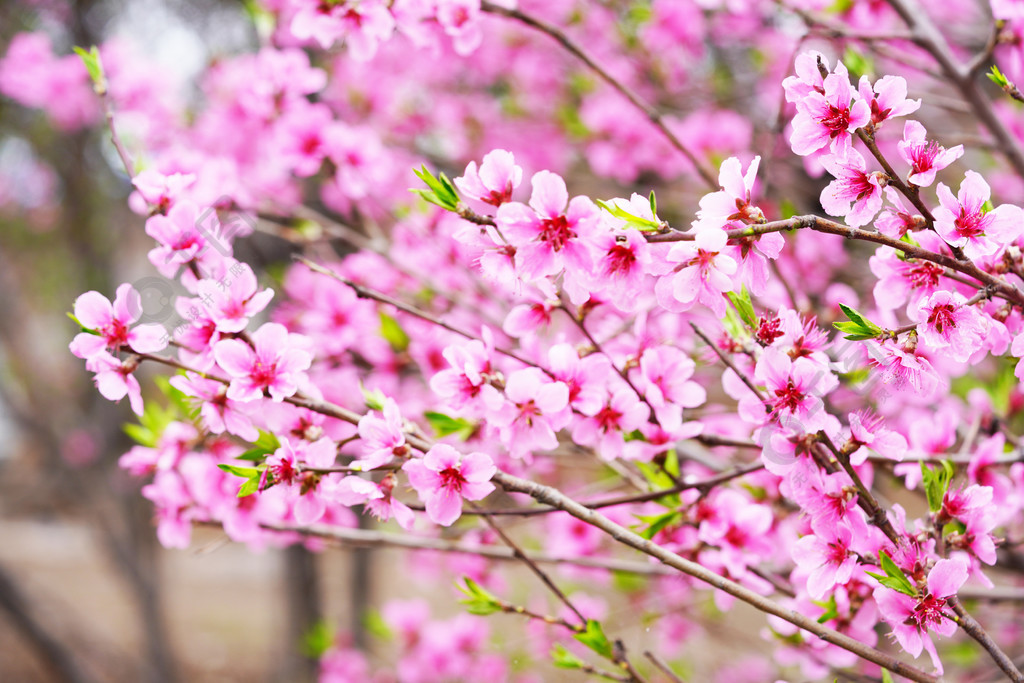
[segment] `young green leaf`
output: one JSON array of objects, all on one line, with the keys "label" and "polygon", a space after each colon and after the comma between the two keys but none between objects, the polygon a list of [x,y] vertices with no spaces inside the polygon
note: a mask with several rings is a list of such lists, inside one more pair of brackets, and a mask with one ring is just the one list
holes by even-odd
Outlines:
[{"label": "young green leaf", "polygon": [[585,631],[574,636],[576,640],[582,643],[601,656],[607,659],[613,659],[613,650],[611,642],[607,638],[599,622],[592,619],[588,619],[586,625]]},{"label": "young green leaf", "polygon": [[423,414],[439,439],[452,434],[458,435],[461,440],[466,441],[476,430],[478,425],[463,418],[455,418],[439,412],[428,411]]},{"label": "young green leaf", "polygon": [[568,669],[579,669],[585,666],[584,661],[577,656],[566,649],[563,645],[557,643],[552,647],[551,656],[554,665],[559,668]]},{"label": "young green leaf", "polygon": [[78,46],[74,46],[74,52],[78,54],[86,68],[93,85],[94,91],[99,95],[105,95],[107,86],[105,75],[98,48],[94,45],[88,50]]},{"label": "young green leaf", "polygon": [[381,335],[389,344],[396,353],[400,353],[408,349],[410,343],[410,339],[408,335],[394,318],[384,312],[380,312],[381,328]]},{"label": "young green leaf", "polygon": [[918,592],[903,572],[884,551],[879,551],[879,565],[886,574],[881,574],[866,572],[871,576],[887,587],[912,597],[916,597]]},{"label": "young green leaf", "polygon": [[742,320],[749,328],[754,329],[757,327],[757,317],[755,313],[750,295],[744,285],[740,293],[730,292],[725,293]]},{"label": "young green leaf", "polygon": [[849,322],[843,321],[833,323],[835,328],[841,332],[845,333],[845,338],[851,340],[863,340],[875,338],[882,334],[883,330],[854,309],[843,304],[839,306],[849,319]]},{"label": "young green leaf", "polygon": [[950,461],[942,461],[940,466],[937,470],[927,466],[922,462],[921,467],[926,498],[931,512],[938,512],[942,507],[944,498],[954,474],[954,469]]},{"label": "young green leaf", "polygon": [[1009,82],[1005,75],[1001,72],[997,66],[992,66],[990,70],[987,74],[988,78],[1001,88],[1005,88],[1009,87]]},{"label": "young green leaf", "polygon": [[482,616],[488,615],[502,610],[502,603],[497,597],[490,593],[470,578],[463,576],[464,585],[456,585],[468,598],[458,601],[462,604],[466,605],[469,613]]}]

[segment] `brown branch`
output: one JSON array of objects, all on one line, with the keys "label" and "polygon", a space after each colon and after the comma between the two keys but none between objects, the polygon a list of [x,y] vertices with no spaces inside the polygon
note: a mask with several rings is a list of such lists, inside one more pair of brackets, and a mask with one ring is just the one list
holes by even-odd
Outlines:
[{"label": "brown branch", "polygon": [[583,521],[604,531],[617,541],[657,559],[664,564],[727,593],[768,614],[774,615],[830,643],[847,650],[861,658],[879,665],[897,674],[921,683],[937,683],[938,678],[837,631],[824,626],[797,611],[788,609],[731,580],[727,579],[648,540],[617,524],[599,513],[576,502],[556,489],[498,471],[491,480],[507,491],[527,494],[540,502],[558,508]]},{"label": "brown branch", "polygon": [[669,678],[672,683],[684,683],[683,679],[674,673],[670,667],[661,657],[650,651],[645,651],[644,656],[657,668]]},{"label": "brown branch", "polygon": [[957,622],[961,629],[982,646],[989,654],[992,659],[1013,683],[1024,683],[1024,675],[1017,668],[1012,661],[999,647],[987,632],[966,610],[955,596],[950,596],[947,601],[958,617]]}]

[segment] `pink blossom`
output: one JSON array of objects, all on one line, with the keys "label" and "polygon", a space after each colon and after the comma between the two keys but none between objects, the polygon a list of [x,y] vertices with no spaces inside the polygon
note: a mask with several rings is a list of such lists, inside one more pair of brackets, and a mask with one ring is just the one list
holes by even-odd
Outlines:
[{"label": "pink blossom", "polygon": [[671,272],[658,280],[655,287],[658,303],[670,311],[686,311],[698,302],[706,306],[718,317],[724,317],[726,308],[723,292],[734,290],[736,284],[732,276],[737,272],[737,262],[725,252],[728,237],[723,229],[709,228],[695,232],[695,242],[678,242],[672,246],[665,258],[669,265],[676,264]]},{"label": "pink blossom", "polygon": [[251,334],[253,347],[238,339],[220,340],[214,347],[214,356],[217,362],[232,378],[227,394],[229,399],[245,402],[256,400],[262,397],[265,390],[269,392],[274,401],[280,401],[295,394],[304,376],[304,371],[310,367],[313,358],[309,352],[298,346],[302,337],[298,335],[290,335],[284,326],[276,323],[267,323]]},{"label": "pink blossom", "polygon": [[797,56],[794,63],[795,76],[789,76],[782,81],[787,102],[794,103],[799,102],[812,92],[824,94],[824,81],[818,65],[819,58],[826,69],[828,69],[828,62],[819,51],[806,51]]},{"label": "pink blossom", "polygon": [[131,181],[144,201],[158,213],[165,214],[178,201],[184,196],[185,190],[195,182],[197,175],[190,173],[174,173],[165,175],[152,169],[146,169],[138,173]]},{"label": "pink blossom", "polygon": [[431,390],[455,410],[475,416],[482,415],[485,411],[498,409],[502,404],[500,392],[489,382],[498,372],[492,367],[491,358],[493,347],[489,332],[485,332],[484,341],[477,340],[450,345],[442,353],[450,367],[435,374],[430,380]]},{"label": "pink blossom", "polygon": [[222,333],[231,333],[240,332],[246,328],[251,317],[264,310],[274,295],[274,291],[268,288],[258,291],[258,284],[255,274],[247,264],[236,262],[230,266],[229,274],[219,280],[205,279],[199,281],[197,285],[198,294],[217,330]]},{"label": "pink blossom", "polygon": [[113,304],[99,292],[91,291],[80,295],[75,301],[74,316],[85,329],[95,330],[96,334],[84,332],[77,335],[68,347],[76,357],[88,359],[103,353],[108,349],[116,351],[126,346],[137,353],[155,353],[165,349],[170,338],[162,326],[155,324],[146,324],[130,327],[143,313],[139,293],[129,284],[125,283],[118,287]]},{"label": "pink blossom", "polygon": [[939,559],[929,573],[927,579],[927,591],[915,598],[882,586],[875,589],[874,596],[882,616],[892,627],[894,636],[906,652],[917,658],[924,648],[931,657],[935,669],[942,674],[942,665],[928,632],[934,632],[949,637],[957,631],[957,625],[944,614],[949,611],[947,599],[956,594],[968,576],[967,563],[960,559]]},{"label": "pink blossom", "polygon": [[909,207],[903,197],[898,191],[886,185],[884,192],[891,206],[885,207],[875,222],[875,225],[881,234],[897,239],[909,232],[924,226],[924,219],[918,214],[916,208]]},{"label": "pink blossom", "polygon": [[738,263],[737,276],[753,295],[759,296],[765,293],[770,275],[769,260],[773,260],[778,258],[785,244],[785,239],[782,234],[773,232],[755,236],[743,236],[730,239],[724,253]]},{"label": "pink blossom", "polygon": [[596,264],[591,284],[593,290],[609,297],[618,309],[625,311],[633,311],[641,304],[646,275],[651,259],[649,245],[638,230],[628,230],[603,232],[596,236],[593,242]]},{"label": "pink blossom", "polygon": [[389,40],[394,31],[395,21],[385,5],[378,0],[363,0],[359,2],[325,3],[318,0],[296,0],[297,10],[290,24],[291,33],[301,40],[313,39],[325,49],[343,38],[353,60],[365,62],[373,58],[380,43]]},{"label": "pink blossom", "polygon": [[476,161],[470,161],[463,176],[453,179],[456,187],[467,196],[496,207],[510,201],[513,192],[522,181],[522,168],[515,164],[514,154],[502,149],[496,149],[485,155],[478,171]]},{"label": "pink blossom", "polygon": [[956,198],[945,184],[938,183],[937,194],[941,205],[933,210],[936,231],[951,246],[961,247],[969,258],[974,259],[995,254],[1004,246],[1017,239],[1024,230],[1024,214],[1018,206],[1004,204],[990,211],[985,211],[984,204],[989,200],[991,192],[989,186],[979,174],[973,171],[967,171]]},{"label": "pink blossom", "polygon": [[409,460],[403,467],[411,483],[425,504],[428,517],[435,523],[444,526],[449,526],[461,516],[462,499],[474,501],[483,499],[495,489],[490,480],[497,470],[489,456],[479,452],[463,455],[447,444],[435,444],[422,459]]},{"label": "pink blossom", "polygon": [[833,587],[845,584],[850,580],[857,565],[857,556],[851,549],[852,541],[852,532],[847,525],[839,525],[831,528],[823,527],[821,532],[803,537],[793,546],[792,555],[795,562],[803,568],[814,567],[807,579],[807,590],[809,595],[816,600],[822,600]]},{"label": "pink blossom", "polygon": [[691,379],[696,363],[681,350],[671,346],[662,345],[643,351],[639,363],[639,379],[638,388],[643,391],[647,401],[653,408],[660,424],[668,431],[673,431],[679,428],[682,423],[682,409],[687,408],[694,408],[704,403],[707,398],[706,389]]},{"label": "pink blossom", "polygon": [[861,77],[858,87],[859,93],[864,102],[868,102],[871,113],[871,122],[876,126],[891,118],[907,115],[918,110],[921,105],[921,100],[907,100],[907,84],[904,78],[897,76],[887,75],[876,81],[873,87],[866,75]]},{"label": "pink blossom", "polygon": [[119,360],[104,349],[86,359],[86,369],[95,373],[94,380],[100,394],[106,399],[117,402],[128,395],[131,408],[138,415],[142,415],[144,411],[141,388],[137,380],[132,373],[138,368],[138,361],[129,359],[125,361]]},{"label": "pink blossom", "polygon": [[920,300],[909,312],[911,319],[918,323],[917,331],[924,343],[934,349],[947,350],[951,358],[959,362],[965,362],[983,348],[983,341],[988,333],[989,326],[985,317],[973,306],[967,306],[965,297],[955,292],[943,290],[936,292],[928,298]]},{"label": "pink blossom", "polygon": [[213,209],[207,208],[202,212],[192,201],[181,201],[172,206],[167,215],[154,215],[147,220],[145,231],[161,245],[149,251],[149,260],[163,276],[173,278],[181,266],[194,266],[202,273],[207,273],[221,256],[218,251],[226,255],[230,253],[230,245],[218,243],[210,250],[210,239],[216,239],[219,224]]},{"label": "pink blossom", "polygon": [[600,410],[607,393],[605,388],[610,378],[612,369],[610,360],[604,354],[594,353],[581,358],[575,348],[571,344],[563,343],[552,346],[548,353],[549,367],[555,379],[562,382],[568,387],[570,406],[582,414],[590,416]]},{"label": "pink blossom", "polygon": [[453,38],[453,44],[456,53],[461,56],[467,56],[479,47],[483,38],[480,16],[480,0],[442,0],[438,3],[437,12],[437,21],[444,30],[446,34]]},{"label": "pink blossom", "polygon": [[515,262],[521,277],[529,280],[559,273],[564,268],[580,273],[589,273],[593,266],[588,242],[591,237],[592,224],[600,216],[597,207],[586,197],[578,196],[569,201],[565,182],[561,177],[548,171],[541,171],[532,177],[533,190],[529,206],[516,202],[503,204],[498,208],[496,220],[501,231],[516,249]]},{"label": "pink blossom", "polygon": [[364,509],[380,521],[387,522],[392,516],[403,529],[411,530],[415,521],[414,515],[411,509],[392,495],[396,482],[396,475],[391,471],[378,483],[353,476],[344,477],[332,490],[331,496],[347,506],[362,504]]},{"label": "pink blossom", "polygon": [[903,139],[897,145],[900,156],[905,162],[911,166],[911,173],[908,177],[908,182],[921,187],[930,186],[934,181],[937,172],[947,167],[963,155],[963,145],[958,145],[947,150],[936,142],[927,140],[925,126],[914,120],[908,120],[905,125]]},{"label": "pink blossom", "polygon": [[791,359],[789,355],[771,346],[766,349],[757,364],[755,378],[764,384],[773,419],[783,420],[783,424],[797,426],[801,431],[813,433],[825,426],[826,413],[820,396],[829,393],[838,383],[836,377],[828,370],[806,358]]},{"label": "pink blossom", "polygon": [[325,494],[321,489],[323,481],[319,474],[301,471],[303,466],[314,468],[325,468],[334,465],[337,451],[336,445],[331,439],[324,437],[314,442],[298,441],[294,443],[286,437],[281,440],[281,447],[266,459],[267,470],[264,475],[266,479],[262,488],[270,484],[282,487],[292,505],[292,513],[297,523],[304,525],[313,524],[323,517],[327,509]]},{"label": "pink blossom", "polygon": [[402,417],[397,403],[390,397],[385,399],[382,412],[383,419],[371,414],[364,415],[358,422],[359,435],[362,440],[362,457],[352,465],[365,470],[374,469],[388,463],[395,457],[404,457],[410,452],[406,443]]},{"label": "pink blossom", "polygon": [[868,342],[871,353],[870,365],[882,372],[883,382],[901,390],[911,389],[918,394],[929,396],[940,386],[940,378],[929,360],[908,345],[900,345],[894,342],[883,341],[882,343]]},{"label": "pink blossom", "polygon": [[317,103],[293,106],[279,119],[275,128],[277,153],[282,161],[299,177],[310,177],[318,172],[326,155],[326,149],[324,135],[326,130],[330,128],[333,120],[332,112],[326,105]]},{"label": "pink blossom", "polygon": [[867,173],[865,159],[855,150],[851,149],[844,160],[829,156],[823,157],[822,162],[825,167],[835,178],[822,192],[820,198],[822,206],[830,216],[846,216],[846,222],[853,227],[859,227],[870,223],[882,206],[882,189],[885,183],[884,174],[878,171]]},{"label": "pink blossom", "polygon": [[247,441],[256,441],[260,435],[249,416],[244,413],[237,402],[227,397],[227,388],[222,382],[206,379],[195,373],[190,372],[183,376],[175,376],[169,379],[170,384],[187,396],[198,398],[201,402],[200,413],[204,426],[213,434],[221,434],[227,432],[238,436]]},{"label": "pink blossom", "polygon": [[851,464],[860,465],[868,458],[867,448],[873,450],[883,456],[895,460],[902,460],[906,453],[908,447],[906,439],[903,435],[886,427],[884,419],[869,410],[864,410],[849,414],[850,438],[852,444],[862,446],[850,456]]},{"label": "pink blossom", "polygon": [[741,169],[741,164],[738,158],[732,157],[722,163],[719,175],[719,183],[723,190],[705,195],[700,199],[700,208],[692,228],[697,231],[708,228],[722,228],[732,221],[741,221],[755,223],[764,221],[763,211],[752,203],[752,193],[760,160],[759,156],[752,160],[744,174]]},{"label": "pink blossom", "polygon": [[632,389],[625,387],[620,387],[610,396],[602,407],[591,416],[576,420],[572,430],[573,441],[580,444],[594,447],[601,458],[608,461],[624,456],[625,442],[624,436],[640,428],[647,420],[650,414],[650,408],[644,403],[640,401]]},{"label": "pink blossom", "polygon": [[848,71],[840,62],[834,71],[824,79],[824,92],[811,91],[797,103],[798,111],[792,123],[791,143],[793,151],[798,155],[806,156],[826,147],[838,158],[845,158],[851,147],[851,133],[868,123],[872,117],[868,103],[858,99],[851,104],[851,100],[855,95],[849,80]]},{"label": "pink blossom", "polygon": [[565,383],[552,380],[537,368],[527,368],[510,374],[505,385],[506,403],[501,409],[491,414],[489,421],[500,429],[501,440],[513,456],[523,457],[533,451],[554,449],[558,444],[556,432],[566,425],[571,416],[569,408],[569,390]]}]

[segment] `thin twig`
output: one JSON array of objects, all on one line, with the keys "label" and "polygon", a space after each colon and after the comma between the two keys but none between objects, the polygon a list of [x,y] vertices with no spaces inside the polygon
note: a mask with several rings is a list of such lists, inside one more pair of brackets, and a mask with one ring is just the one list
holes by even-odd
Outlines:
[{"label": "thin twig", "polygon": [[674,148],[687,158],[710,189],[716,191],[720,189],[719,183],[714,173],[708,169],[665,123],[663,117],[654,107],[647,103],[634,91],[607,71],[560,29],[515,9],[506,8],[484,0],[481,4],[481,9],[486,12],[515,19],[526,25],[551,37],[598,76],[621,94],[655,126],[670,144]]},{"label": "thin twig", "polygon": [[661,657],[650,651],[646,651],[642,654],[657,668],[663,673],[674,683],[684,683],[683,679],[674,673],[670,667]]},{"label": "thin twig", "polygon": [[987,632],[966,610],[955,596],[951,596],[946,600],[958,617],[957,621],[961,629],[981,645],[989,654],[992,659],[1007,676],[1015,683],[1024,683],[1024,675],[1017,668],[1012,661],[999,647]]}]

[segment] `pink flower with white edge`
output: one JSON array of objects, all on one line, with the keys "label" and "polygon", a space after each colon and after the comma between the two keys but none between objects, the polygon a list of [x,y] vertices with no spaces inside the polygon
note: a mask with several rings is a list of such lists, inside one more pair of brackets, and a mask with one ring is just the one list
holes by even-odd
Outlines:
[{"label": "pink flower with white edge", "polygon": [[837,158],[845,158],[851,147],[851,134],[871,120],[870,106],[862,100],[851,101],[855,94],[850,83],[847,69],[842,63],[838,63],[836,69],[824,79],[824,93],[813,91],[797,102],[798,111],[793,120],[790,140],[793,151],[800,156],[807,156],[827,147]]},{"label": "pink flower with white edge", "polygon": [[722,228],[731,221],[741,221],[755,223],[764,221],[763,211],[752,203],[752,192],[760,160],[758,156],[753,159],[744,174],[738,157],[731,157],[722,163],[719,175],[719,183],[723,190],[705,195],[700,199],[700,207],[693,225],[695,231],[707,228]]},{"label": "pink flower with white edge", "polygon": [[528,280],[558,274],[563,268],[579,273],[590,273],[593,263],[589,247],[594,222],[599,218],[599,211],[589,198],[577,195],[570,202],[564,179],[549,171],[539,171],[531,180],[533,188],[529,206],[517,202],[505,203],[498,208],[496,219],[499,228],[511,244],[516,247],[515,262],[520,276]]},{"label": "pink flower with white edge", "polygon": [[963,145],[958,145],[947,150],[936,142],[927,140],[925,126],[914,120],[908,120],[905,125],[903,140],[897,144],[899,154],[904,161],[911,166],[911,172],[908,178],[909,182],[920,187],[930,186],[934,181],[937,172],[947,167],[962,156],[964,151]]},{"label": "pink flower with white edge", "polygon": [[267,323],[251,334],[253,347],[238,339],[219,340],[214,347],[214,356],[217,362],[231,377],[227,398],[243,402],[258,400],[267,390],[275,402],[294,395],[312,362],[312,355],[299,345],[304,345],[305,337],[288,333],[284,326],[276,323]]},{"label": "pink flower with white edge", "polygon": [[938,183],[937,194],[941,205],[933,210],[936,231],[949,245],[962,248],[969,258],[974,259],[995,254],[1003,247],[1016,240],[1024,230],[1024,212],[1017,206],[1005,204],[987,212],[983,206],[990,199],[991,189],[982,176],[973,171],[967,171],[956,198],[945,184]]},{"label": "pink flower with white edge", "polygon": [[820,200],[823,208],[830,216],[845,216],[848,224],[853,227],[859,227],[870,223],[882,206],[882,189],[884,185],[884,174],[878,171],[868,172],[865,160],[861,154],[855,150],[851,149],[844,160],[830,156],[822,157],[822,164],[835,178],[821,193]]},{"label": "pink flower with white edge", "polygon": [[783,80],[783,86],[787,102],[794,103],[801,101],[809,94],[813,92],[824,93],[824,81],[818,66],[819,58],[827,71],[829,67],[827,59],[819,51],[808,51],[797,56],[794,63],[794,76],[789,76]]},{"label": "pink flower with white edge", "polygon": [[230,245],[219,242],[213,250],[209,242],[219,233],[219,223],[212,208],[202,210],[191,201],[182,201],[175,204],[166,215],[155,215],[146,220],[145,232],[160,244],[148,253],[149,260],[162,276],[174,278],[181,266],[194,266],[202,273],[210,272],[214,263],[222,258],[222,254],[230,252]]},{"label": "pink flower with white edge", "polygon": [[766,400],[771,409],[771,416],[790,428],[799,427],[802,431],[813,433],[825,426],[827,415],[820,396],[825,395],[837,386],[838,380],[829,370],[806,358],[791,359],[787,353],[773,347],[765,349],[755,368],[755,378],[766,386]]},{"label": "pink flower with white edge", "polygon": [[968,568],[966,561],[959,559],[939,559],[927,575],[927,591],[915,598],[883,586],[875,589],[874,596],[882,616],[892,627],[892,633],[905,651],[917,658],[923,649],[929,653],[936,671],[941,675],[943,668],[929,633],[933,632],[949,637],[957,631],[957,624],[945,615],[951,610],[947,605],[947,599],[955,595],[967,578]]},{"label": "pink flower with white edge", "polygon": [[695,240],[691,242],[679,242],[673,245],[665,257],[668,264],[675,264],[674,271],[660,278],[655,285],[655,291],[659,305],[673,312],[687,311],[698,302],[708,307],[719,318],[724,317],[726,308],[723,293],[734,289],[737,284],[732,276],[737,272],[737,262],[724,252],[728,239],[724,229],[708,228],[694,232]]},{"label": "pink flower with white edge", "polygon": [[473,501],[483,499],[496,488],[489,480],[498,471],[489,456],[479,452],[462,455],[454,448],[446,444],[435,444],[422,459],[409,460],[402,468],[426,507],[427,515],[433,522],[442,526],[449,526],[461,516],[463,499]]},{"label": "pink flower with white edge", "polygon": [[492,366],[493,345],[490,330],[484,329],[483,341],[473,340],[466,343],[455,343],[445,348],[442,354],[450,367],[435,374],[430,380],[430,387],[433,392],[444,400],[447,405],[460,412],[474,416],[483,415],[486,411],[499,409],[503,402],[500,392],[489,381],[498,373]]},{"label": "pink flower with white edge", "polygon": [[77,335],[68,347],[77,358],[89,359],[109,350],[116,350],[126,347],[138,353],[154,353],[163,350],[168,344],[169,336],[162,326],[155,324],[146,324],[130,327],[142,314],[141,298],[132,285],[126,283],[119,286],[113,303],[97,291],[88,291],[77,298],[74,307],[74,316],[85,329],[95,330],[96,334],[84,332]]},{"label": "pink flower with white edge", "polygon": [[516,165],[513,154],[503,149],[496,149],[485,155],[478,169],[475,161],[470,161],[463,175],[454,179],[454,183],[461,192],[469,197],[496,207],[510,201],[513,191],[520,185],[522,178],[522,168]]},{"label": "pink flower with white edge", "polygon": [[391,397],[384,400],[382,413],[383,419],[371,414],[364,415],[359,421],[358,430],[362,443],[362,457],[352,465],[365,470],[374,469],[388,463],[395,457],[405,457],[409,452],[403,427],[403,419],[397,404]]},{"label": "pink flower with white edge", "polygon": [[555,433],[565,426],[571,418],[568,387],[562,381],[553,381],[538,368],[527,368],[510,374],[505,385],[505,393],[507,400],[503,406],[489,416],[489,422],[499,428],[501,441],[514,457],[524,457],[536,450],[552,450],[559,444]]},{"label": "pink flower with white edge", "polygon": [[822,600],[833,587],[849,582],[857,565],[857,557],[851,548],[853,539],[851,529],[843,523],[833,527],[823,527],[820,532],[800,538],[793,547],[791,552],[794,560],[801,567],[814,567],[807,579],[807,593],[816,600]]},{"label": "pink flower with white edge", "polygon": [[940,290],[910,308],[909,314],[912,320],[918,323],[917,331],[922,341],[932,349],[941,349],[958,362],[965,362],[973,355],[983,348],[983,341],[989,330],[988,319],[973,306],[967,306],[965,297],[958,293],[946,290]]},{"label": "pink flower with white edge", "polygon": [[143,415],[144,409],[141,388],[137,380],[132,373],[138,368],[138,361],[133,358],[122,362],[104,349],[86,360],[86,369],[95,373],[94,380],[100,394],[106,399],[117,402],[127,395],[132,410],[138,415]]},{"label": "pink flower with white edge", "polygon": [[203,279],[197,283],[197,292],[211,319],[215,322],[217,330],[222,333],[240,332],[246,328],[251,317],[264,310],[274,296],[274,290],[267,288],[259,291],[256,277],[252,269],[247,264],[235,261],[230,267],[228,275],[219,280]]},{"label": "pink flower with white edge", "polygon": [[876,81],[873,87],[866,75],[862,76],[858,85],[858,90],[863,101],[869,104],[872,123],[877,126],[888,119],[900,116],[905,116],[918,110],[921,105],[921,100],[907,100],[907,84],[904,78],[897,76],[887,75]]},{"label": "pink flower with white edge", "polygon": [[868,341],[870,366],[880,369],[883,382],[899,390],[910,390],[929,397],[940,387],[941,380],[928,358],[918,353],[913,344],[901,345],[885,341],[881,343]]}]

